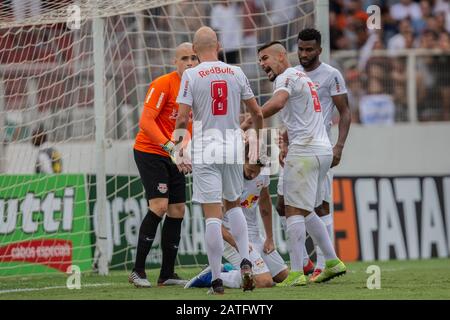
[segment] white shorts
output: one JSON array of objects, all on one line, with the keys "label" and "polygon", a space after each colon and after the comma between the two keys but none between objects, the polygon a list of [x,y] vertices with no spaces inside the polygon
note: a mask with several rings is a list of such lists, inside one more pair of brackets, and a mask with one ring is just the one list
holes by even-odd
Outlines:
[{"label": "white shorts", "polygon": [[243,164],[193,164],[192,168],[193,184],[193,194],[192,201],[199,203],[222,203],[222,199],[230,201],[235,201],[242,194],[243,188]]},{"label": "white shorts", "polygon": [[[263,244],[262,240],[251,239],[255,241],[250,241],[250,245],[251,245],[253,249],[250,253],[250,260],[253,266],[253,272],[255,275],[270,272],[271,276],[273,277],[288,268],[283,259],[280,255],[276,249],[269,254],[265,254],[263,251]],[[225,259],[229,261],[235,268],[239,269],[242,258],[241,257],[237,250],[228,243],[224,241],[224,255]]]},{"label": "white shorts", "polygon": [[323,197],[322,201],[324,201],[330,204],[332,204],[333,199],[332,197],[333,177],[334,176],[331,167],[328,171],[324,180],[322,193]]},{"label": "white shorts", "polygon": [[321,204],[324,197],[324,190],[323,186],[327,173],[330,168],[332,161],[332,155],[306,156],[291,155],[288,153],[285,164],[283,179],[283,189],[285,205],[286,205],[312,212],[314,208]]}]

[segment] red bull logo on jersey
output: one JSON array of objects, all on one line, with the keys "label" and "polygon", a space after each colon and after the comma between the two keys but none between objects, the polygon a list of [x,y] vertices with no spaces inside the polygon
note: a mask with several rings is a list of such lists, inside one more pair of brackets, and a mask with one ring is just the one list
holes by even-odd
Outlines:
[{"label": "red bull logo on jersey", "polygon": [[241,202],[241,207],[246,208],[252,208],[255,203],[256,203],[259,198],[259,196],[251,194],[245,200]]},{"label": "red bull logo on jersey", "polygon": [[198,72],[199,76],[202,78],[207,76],[211,74],[229,74],[234,75],[234,71],[229,67],[224,68],[218,67],[211,67],[210,69],[206,70],[202,70]]}]

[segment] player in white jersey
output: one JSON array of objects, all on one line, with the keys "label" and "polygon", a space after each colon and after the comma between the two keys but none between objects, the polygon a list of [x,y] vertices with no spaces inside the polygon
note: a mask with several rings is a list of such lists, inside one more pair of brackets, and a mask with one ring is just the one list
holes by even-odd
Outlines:
[{"label": "player in white jersey", "polygon": [[274,84],[274,94],[263,106],[263,117],[269,117],[280,111],[282,121],[286,128],[289,142],[288,151],[285,161],[283,178],[284,182],[283,189],[287,221],[287,227],[290,249],[291,271],[288,277],[282,284],[288,286],[305,285],[307,280],[303,272],[304,245],[307,231],[317,245],[321,248],[326,260],[326,266],[320,276],[316,278],[313,282],[323,282],[345,273],[347,268],[337,257],[323,221],[318,217],[314,210],[322,200],[322,185],[328,170],[332,162],[332,148],[327,135],[322,116],[320,103],[312,81],[303,73],[291,67],[285,49],[281,43],[273,42],[264,46],[258,50],[260,65]]},{"label": "player in white jersey", "polygon": [[[327,133],[331,143],[333,143],[331,134],[331,130],[333,113],[335,106],[339,114],[338,133],[337,140],[333,147],[333,159],[331,168],[338,165],[341,159],[342,153],[350,127],[351,121],[351,113],[348,104],[347,90],[343,76],[338,70],[327,64],[320,61],[319,57],[322,51],[321,44],[321,35],[319,31],[315,29],[303,29],[298,36],[298,56],[300,65],[296,67],[299,71],[304,71],[313,82],[318,93]],[[330,168],[325,179],[323,195],[324,195],[322,204],[315,210],[324,222],[330,237],[333,242],[333,214],[332,195],[333,173]],[[316,247],[317,259],[316,268],[312,277],[314,278],[318,276],[323,268],[325,263],[323,255],[319,248]]]},{"label": "player in white jersey", "polygon": [[[189,119],[189,114],[192,109],[194,123],[192,144],[193,152],[192,164],[193,180],[193,196],[191,200],[202,204],[206,220],[205,241],[208,260],[212,270],[212,294],[224,294],[223,283],[220,277],[223,246],[221,227],[222,221],[222,198],[226,214],[230,220],[230,231],[236,241],[239,252],[242,258],[241,267],[244,290],[251,290],[254,286],[252,275],[252,265],[249,259],[247,226],[240,204],[240,196],[243,186],[242,167],[243,159],[243,144],[239,121],[240,105],[242,100],[252,115],[255,129],[259,132],[263,123],[262,114],[251,89],[247,78],[239,67],[228,65],[218,60],[219,45],[216,34],[210,27],[202,27],[194,34],[193,49],[201,62],[198,66],[183,74],[178,97],[179,111],[175,129],[186,129]],[[176,130],[175,140],[182,145],[186,130]],[[190,169],[189,165],[181,164],[182,169]],[[239,150],[241,150],[242,160],[239,163]]]},{"label": "player in white jersey", "polygon": [[[246,163],[244,166],[244,189],[240,199],[241,204],[247,223],[250,246],[250,261],[252,262],[256,288],[272,287],[274,283],[281,283],[288,275],[288,268],[283,259],[275,248],[272,229],[272,203],[268,187],[270,183],[270,176],[252,168]],[[224,258],[232,264],[235,270],[221,272],[221,277],[225,286],[232,288],[239,288],[241,284],[240,272],[238,271],[241,259],[237,249],[235,241],[229,231],[229,219],[225,213],[223,220],[223,227],[222,231],[224,240],[225,251],[224,252]],[[210,286],[211,278],[210,269],[206,268],[198,275],[189,281],[185,288],[196,287],[205,287]],[[266,236],[264,239],[261,235],[259,226],[257,210],[258,206],[263,223]]]}]

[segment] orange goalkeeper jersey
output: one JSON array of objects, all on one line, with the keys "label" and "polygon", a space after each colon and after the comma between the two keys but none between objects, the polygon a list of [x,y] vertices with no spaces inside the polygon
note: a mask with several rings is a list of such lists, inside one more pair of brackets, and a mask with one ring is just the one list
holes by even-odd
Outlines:
[{"label": "orange goalkeeper jersey", "polygon": [[[135,139],[134,149],[143,152],[168,156],[168,154],[160,147],[172,138],[172,134],[175,128],[176,119],[178,114],[178,105],[176,101],[181,81],[181,79],[176,71],[175,71],[157,78],[151,83],[146,96],[142,113],[139,124],[139,131]],[[192,128],[192,122],[190,122],[188,128],[191,133]]]}]

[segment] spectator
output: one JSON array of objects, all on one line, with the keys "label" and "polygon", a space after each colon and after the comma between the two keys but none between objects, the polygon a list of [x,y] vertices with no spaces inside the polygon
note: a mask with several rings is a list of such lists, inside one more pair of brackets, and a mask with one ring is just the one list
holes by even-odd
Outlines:
[{"label": "spectator", "polygon": [[401,20],[399,24],[399,33],[389,39],[387,47],[390,51],[400,50],[402,49],[411,48],[410,45],[412,45],[411,40],[412,42],[413,36],[413,30],[410,19],[406,18],[406,19]]},{"label": "spectator", "polygon": [[390,10],[390,15],[391,13],[392,18],[399,21],[409,17],[413,20],[421,19],[422,15],[421,9],[419,5],[411,0],[400,0],[400,2],[393,5],[392,6]]},{"label": "spectator", "polygon": [[219,59],[229,64],[236,64],[240,63],[240,58],[239,49],[242,45],[243,41],[242,18],[242,10],[237,4],[232,3],[228,0],[224,0],[214,6],[211,12],[210,19],[211,17],[211,27],[219,34],[219,41],[223,49],[223,50]]},{"label": "spectator", "polygon": [[440,34],[438,46],[443,51],[442,54],[436,57],[435,65],[436,67],[436,83],[438,84],[441,98],[442,114],[442,120],[446,121],[450,120],[450,34],[446,32]]},{"label": "spectator", "polygon": [[361,123],[366,125],[381,124],[394,124],[395,106],[391,95],[385,94],[383,88],[381,81],[377,79],[371,79],[369,77],[368,95],[363,96],[360,101],[359,111],[360,119]]},{"label": "spectator", "polygon": [[58,173],[62,173],[62,161],[60,153],[53,147],[47,142],[47,135],[43,126],[39,126],[38,128],[33,131],[32,138],[32,143],[35,147],[39,148],[38,153],[37,159],[35,165],[35,173],[51,174]]}]

